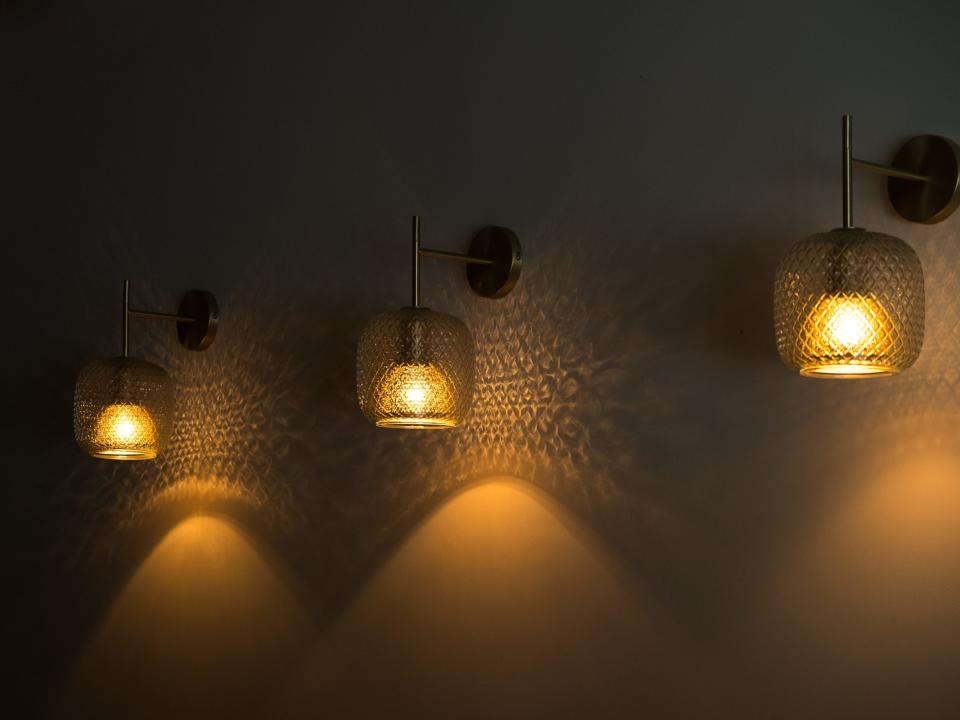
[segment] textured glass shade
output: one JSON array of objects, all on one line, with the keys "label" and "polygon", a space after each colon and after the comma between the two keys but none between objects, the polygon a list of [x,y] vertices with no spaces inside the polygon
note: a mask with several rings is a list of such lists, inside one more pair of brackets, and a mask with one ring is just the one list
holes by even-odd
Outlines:
[{"label": "textured glass shade", "polygon": [[172,423],[173,405],[173,384],[169,375],[161,368],[153,364],[132,358],[112,358],[92,362],[81,370],[75,387],[74,404],[74,430],[76,441],[84,451],[93,457],[118,460],[142,460],[155,458],[168,439]]},{"label": "textured glass shade", "polygon": [[840,229],[810,237],[797,243],[782,260],[775,279],[775,328],[778,350],[784,362],[804,375],[841,378],[878,376],[894,374],[912,365],[920,354],[924,333],[924,288],[921,264],[916,254],[905,242],[892,236],[855,229]]},{"label": "textured glass shade", "polygon": [[424,308],[405,308],[375,316],[363,329],[358,345],[357,362],[357,388],[359,405],[367,417],[379,427],[410,428],[434,428],[453,427],[463,420],[469,408],[473,393],[475,354],[472,335],[464,323],[456,318]]}]

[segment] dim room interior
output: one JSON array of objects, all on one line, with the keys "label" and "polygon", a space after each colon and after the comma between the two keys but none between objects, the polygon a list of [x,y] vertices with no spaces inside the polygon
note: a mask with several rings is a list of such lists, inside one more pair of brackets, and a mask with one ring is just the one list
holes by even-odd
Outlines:
[{"label": "dim room interior", "polygon": [[958,2],[824,2],[394,2],[10,0],[0,3],[3,212],[6,404],[5,445],[5,718],[784,718],[960,718],[960,283]]}]

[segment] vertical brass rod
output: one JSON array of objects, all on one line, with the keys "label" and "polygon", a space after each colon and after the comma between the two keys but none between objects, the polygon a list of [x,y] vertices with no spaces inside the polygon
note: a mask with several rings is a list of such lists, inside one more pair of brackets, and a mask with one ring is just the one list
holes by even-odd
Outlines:
[{"label": "vertical brass rod", "polygon": [[129,280],[124,280],[123,285],[122,303],[123,307],[122,332],[122,357],[127,358],[129,355]]},{"label": "vertical brass rod", "polygon": [[420,306],[420,216],[414,215],[412,218],[412,241],[413,263],[412,294],[412,305],[415,309]]},{"label": "vertical brass rod", "polygon": [[851,171],[852,153],[852,120],[850,114],[843,114],[842,119],[842,131],[843,193],[843,229],[853,229],[852,208],[852,175]]}]

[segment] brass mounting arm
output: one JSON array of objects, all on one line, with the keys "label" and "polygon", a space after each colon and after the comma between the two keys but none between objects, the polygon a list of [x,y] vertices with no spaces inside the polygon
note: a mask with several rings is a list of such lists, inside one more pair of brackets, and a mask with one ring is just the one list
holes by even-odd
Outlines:
[{"label": "brass mounting arm", "polygon": [[420,307],[420,258],[425,257],[465,263],[468,281],[474,291],[483,297],[498,298],[507,294],[516,284],[522,266],[522,254],[518,237],[508,228],[490,226],[483,228],[474,239],[467,254],[422,247],[420,241],[420,216],[414,215],[412,219],[412,307]]},{"label": "brass mounting arm", "polygon": [[163,320],[176,322],[178,335],[181,345],[191,350],[205,350],[215,339],[219,321],[219,310],[216,300],[212,294],[206,291],[189,291],[182,299],[177,313],[165,313],[145,310],[131,309],[129,305],[129,280],[124,280],[122,298],[122,357],[129,357],[129,317],[136,317],[154,320]]},{"label": "brass mounting arm", "polygon": [[922,182],[927,182],[931,179],[929,176],[871,162],[856,158],[852,158],[851,162],[857,166],[877,174],[908,180]]},{"label": "brass mounting arm", "polygon": [[855,165],[868,171],[888,177],[888,195],[895,210],[906,219],[927,224],[939,222],[950,216],[960,205],[960,147],[950,139],[932,135],[923,135],[912,138],[899,149],[891,165],[884,165],[852,157],[852,117],[845,113],[842,118],[843,176],[843,228],[852,229],[852,183],[851,168]]}]

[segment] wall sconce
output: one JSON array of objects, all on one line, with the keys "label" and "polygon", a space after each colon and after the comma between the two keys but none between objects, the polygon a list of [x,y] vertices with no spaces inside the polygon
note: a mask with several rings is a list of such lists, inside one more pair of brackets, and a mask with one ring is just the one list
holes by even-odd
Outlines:
[{"label": "wall sconce", "polygon": [[844,114],[842,126],[843,188],[843,227],[819,234],[796,243],[781,262],[776,275],[774,294],[776,342],[783,362],[808,377],[856,378],[889,376],[911,366],[920,354],[924,333],[924,288],[922,268],[917,254],[901,239],[852,226],[851,165],[888,176],[888,194],[895,211],[908,220],[931,225],[949,217],[960,204],[960,147],[948,139],[928,134],[912,138],[899,149],[890,167],[852,158],[851,117]]},{"label": "wall sconce", "polygon": [[357,351],[357,391],[359,404],[366,417],[379,427],[417,429],[453,427],[463,420],[470,406],[474,385],[475,348],[471,332],[461,320],[420,306],[420,258],[424,256],[466,263],[467,283],[481,297],[500,298],[508,294],[518,281],[522,260],[520,241],[510,229],[499,227],[484,227],[474,238],[467,254],[428,249],[420,246],[420,217],[414,215],[412,226],[412,306],[377,315],[362,330]]},{"label": "wall sconce", "polygon": [[129,317],[176,321],[180,344],[190,350],[201,351],[210,346],[216,335],[219,319],[218,305],[213,295],[205,291],[191,291],[184,296],[176,314],[130,309],[129,304],[129,281],[123,281],[122,356],[114,358],[95,360],[81,370],[76,383],[74,397],[74,435],[79,446],[92,457],[114,460],[146,460],[155,458],[169,438],[173,412],[173,381],[162,367],[129,356]]}]

